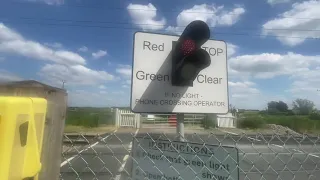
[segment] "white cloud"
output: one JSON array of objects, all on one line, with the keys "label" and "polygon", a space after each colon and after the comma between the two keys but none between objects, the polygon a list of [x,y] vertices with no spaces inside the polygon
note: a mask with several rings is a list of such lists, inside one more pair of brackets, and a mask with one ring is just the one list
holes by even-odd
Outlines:
[{"label": "white cloud", "polygon": [[235,7],[235,8],[231,10],[227,10],[222,6],[209,5],[205,4],[200,4],[202,5],[194,5],[192,8],[183,10],[177,17],[176,21],[177,25],[177,27],[169,26],[166,30],[177,33],[181,32],[184,28],[186,26],[191,22],[195,20],[201,20],[207,23],[210,27],[221,26],[230,26],[234,24],[239,21],[241,15],[245,13],[245,9],[241,7]]},{"label": "white cloud", "polygon": [[264,108],[266,103],[261,99],[262,94],[259,89],[255,88],[256,84],[250,81],[240,81],[234,82],[230,81],[228,82],[229,90],[229,95],[230,101],[229,103],[236,106],[236,108],[260,109]]},{"label": "white cloud", "polygon": [[144,30],[148,30],[146,29],[153,30],[159,30],[164,28],[166,24],[166,20],[163,17],[158,20],[157,19],[157,9],[150,3],[147,5],[136,4],[132,4],[130,3],[127,7],[128,12],[131,17],[134,24],[135,24]]},{"label": "white cloud", "polygon": [[320,1],[310,0],[311,1],[306,1],[299,3],[295,3],[292,5],[292,9],[281,14],[276,18],[267,22],[262,26],[263,34],[270,34],[280,36],[276,38],[282,43],[289,46],[295,46],[300,44],[304,42],[308,38],[320,38],[320,21],[315,18],[320,17]]},{"label": "white cloud", "polygon": [[[295,98],[306,98],[315,102],[318,107],[320,106],[320,92],[316,90],[320,89],[320,56],[308,56],[290,52],[286,54],[265,53],[252,55],[243,55],[230,58],[229,63],[229,78],[247,80],[247,81],[235,82],[229,82],[230,96],[232,104],[243,107],[249,108],[250,105],[254,105],[261,108],[266,107],[266,102],[273,100],[281,100],[290,104]],[[276,87],[277,80],[277,76],[284,76],[288,82],[292,82],[292,85],[283,90],[283,93],[279,93],[275,94],[268,88],[263,92],[256,88],[254,83],[249,81],[252,78],[265,78],[272,79]],[[258,82],[263,83],[260,79]]]},{"label": "white cloud", "polygon": [[107,91],[101,90],[98,92],[101,94],[107,94]]},{"label": "white cloud", "polygon": [[245,9],[241,7],[236,7],[238,8],[235,8],[231,11],[222,11],[218,18],[217,19],[217,24],[221,26],[230,26],[234,24],[239,21],[241,15],[245,13]]},{"label": "white cloud", "polygon": [[77,89],[79,90],[70,90],[70,92],[68,92],[68,104],[69,106],[86,107],[90,106],[93,107],[99,107],[112,106],[113,102],[112,101],[109,97],[104,95],[104,93],[99,93],[92,91]]},{"label": "white cloud", "polygon": [[311,100],[315,103],[317,107],[320,107],[320,79],[320,67],[318,66],[314,68],[311,68],[313,67],[303,69],[303,70],[297,72],[291,76],[291,80],[294,80],[290,88],[286,91],[291,93],[293,98],[305,98]]},{"label": "white cloud", "polygon": [[99,50],[99,51],[92,53],[92,57],[96,59],[98,59],[102,57],[107,55],[107,52],[103,50]]},{"label": "white cloud", "polygon": [[229,81],[228,83],[229,87],[236,88],[249,88],[247,87],[253,86],[256,84],[250,81],[239,82],[235,82]]},{"label": "white cloud", "polygon": [[48,5],[60,5],[64,4],[64,0],[27,0],[25,1],[34,2],[40,2],[44,3]]},{"label": "white cloud", "polygon": [[2,69],[0,69],[0,82],[13,81],[17,81],[22,80],[22,78],[14,74]]},{"label": "white cloud", "polygon": [[100,84],[99,89],[106,89],[106,86],[102,85],[101,86]]},{"label": "white cloud", "polygon": [[253,94],[257,94],[261,92],[257,89],[252,86],[255,86],[255,83],[249,81],[239,82],[235,82],[229,81],[228,84],[229,87],[232,95],[230,96],[235,96],[233,95],[240,96],[238,95],[245,96],[249,96]]},{"label": "white cloud", "polygon": [[316,90],[320,90],[320,85],[319,87],[320,81],[320,68],[319,66],[315,68],[306,68],[296,72],[291,77],[294,81],[293,80],[292,86],[290,91],[294,93],[302,93],[300,92],[310,93],[314,92],[315,93],[318,91]]},{"label": "white cloud", "polygon": [[116,95],[105,95],[110,93],[103,91],[95,91],[79,89],[75,89],[77,90],[70,90],[70,92],[68,92],[68,105],[70,106],[85,107],[91,106],[89,107],[102,107],[123,106],[128,106],[129,104],[129,99],[128,95],[114,96]]},{"label": "white cloud", "polygon": [[87,52],[88,50],[88,48],[86,46],[82,46],[82,47],[78,49],[78,51],[83,52]]},{"label": "white cloud", "polygon": [[122,80],[122,86],[120,87],[125,88],[129,88],[131,84],[132,67],[129,65],[125,65],[119,64],[117,69],[116,70],[116,71],[120,76]]},{"label": "white cloud", "polygon": [[96,85],[110,81],[114,79],[114,76],[104,71],[99,71],[93,70],[81,65],[66,66],[62,65],[54,64],[46,64],[41,70],[39,74],[50,82],[58,84],[64,81],[68,84],[83,85]]},{"label": "white cloud", "polygon": [[286,102],[290,102],[289,98],[282,94],[269,93],[267,88],[265,92],[257,88],[258,84],[255,83],[251,81],[230,81],[228,82],[229,88],[229,103],[236,107],[237,108],[251,109],[255,109],[262,110],[266,108],[268,102],[273,100],[278,101],[280,100]]},{"label": "white cloud", "polygon": [[291,0],[267,0],[268,3],[272,5],[286,3],[293,1]]},{"label": "white cloud", "polygon": [[131,76],[132,71],[132,67],[129,65],[119,65],[119,66],[116,70],[116,72],[120,74],[122,77],[126,78],[130,78]]},{"label": "white cloud", "polygon": [[229,57],[233,56],[236,52],[238,48],[239,47],[231,43],[227,43],[227,53],[228,57]]},{"label": "white cloud", "polygon": [[13,30],[7,27],[2,23],[0,23],[0,41],[8,41],[12,40],[23,39],[23,37],[19,34]]},{"label": "white cloud", "polygon": [[124,92],[122,91],[116,91],[112,92],[112,94],[124,94]]},{"label": "white cloud", "polygon": [[307,56],[290,52],[289,53],[282,55],[281,54],[265,53],[253,55],[246,55],[238,56],[230,58],[229,62],[229,66],[230,70],[229,72],[231,76],[242,77],[267,78],[272,78],[279,75],[290,75],[309,67],[309,66],[319,64],[320,62],[320,56]]},{"label": "white cloud", "polygon": [[44,1],[46,4],[51,5],[60,5],[64,4],[64,0],[41,0],[39,1]]},{"label": "white cloud", "polygon": [[56,48],[61,48],[64,46],[60,43],[56,42],[52,43],[44,43],[44,45],[49,47]]},{"label": "white cloud", "polygon": [[78,54],[69,51],[61,50],[54,50],[43,45],[37,42],[24,39],[21,35],[6,26],[2,23],[0,23],[0,52],[20,55],[36,59],[50,61],[61,64],[72,64],[70,65],[79,64],[85,64],[85,59]]}]

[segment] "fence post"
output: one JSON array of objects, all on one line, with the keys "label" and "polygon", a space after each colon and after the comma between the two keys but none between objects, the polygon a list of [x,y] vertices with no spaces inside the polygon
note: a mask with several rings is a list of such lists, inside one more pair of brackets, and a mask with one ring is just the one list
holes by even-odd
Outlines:
[{"label": "fence post", "polygon": [[48,107],[45,125],[44,135],[43,142],[43,148],[42,152],[41,161],[42,166],[41,171],[39,175],[39,180],[55,180],[59,179],[61,159],[62,159],[61,155],[62,151],[62,144],[65,122],[67,105],[66,102],[57,103],[48,101]]},{"label": "fence post", "polygon": [[177,134],[179,137],[179,141],[185,141],[184,136],[184,114],[182,113],[178,113],[177,116],[177,125],[176,130]]},{"label": "fence post", "polygon": [[141,121],[140,123],[141,119],[141,115],[139,114],[135,114],[135,126],[136,128],[140,128],[141,124]]},{"label": "fence post", "polygon": [[115,110],[115,123],[116,127],[119,127],[120,126],[119,121],[119,110],[117,107]]}]

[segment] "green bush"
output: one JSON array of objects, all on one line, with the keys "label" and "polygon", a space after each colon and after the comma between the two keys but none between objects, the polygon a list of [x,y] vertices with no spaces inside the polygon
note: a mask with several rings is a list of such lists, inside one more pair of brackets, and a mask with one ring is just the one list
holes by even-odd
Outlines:
[{"label": "green bush", "polygon": [[259,111],[259,114],[262,115],[267,115],[268,113],[268,111],[267,110],[266,110]]},{"label": "green bush", "polygon": [[268,115],[281,116],[287,115],[289,113],[287,112],[282,112],[275,110],[277,111],[268,111]]},{"label": "green bush", "polygon": [[258,112],[254,111],[254,112],[247,111],[249,112],[243,112],[242,114],[247,117],[248,116],[255,116],[259,115],[260,111]]},{"label": "green bush", "polygon": [[276,115],[277,114],[281,112],[279,111],[275,108],[270,108],[267,110],[268,114]]},{"label": "green bush", "polygon": [[287,127],[297,132],[302,133],[314,130],[320,130],[320,121],[316,121],[316,120],[320,120],[320,114],[310,114],[309,116],[295,115],[291,115],[294,113],[290,110],[286,113],[288,114],[278,115],[273,115],[261,113],[257,114],[244,114],[243,119],[238,120],[238,127],[241,128],[258,128],[263,127],[264,124],[274,124],[281,125],[285,127]]},{"label": "green bush", "polygon": [[265,122],[262,117],[258,116],[252,116],[250,117],[245,117],[239,120],[238,123],[238,127],[240,128],[244,128],[255,129],[264,127],[265,123]]},{"label": "green bush", "polygon": [[269,115],[271,116],[267,116],[264,118],[267,124],[276,124],[284,126],[289,128],[297,132],[303,132],[317,128],[320,128],[320,127],[317,126],[314,121],[310,120],[307,116],[297,116],[299,115],[291,116],[273,116]]},{"label": "green bush", "polygon": [[312,121],[313,123],[313,125],[311,130],[320,130],[320,121]]},{"label": "green bush", "polygon": [[101,108],[77,108],[76,110],[72,110],[70,107],[67,112],[66,120],[66,124],[69,125],[81,126],[88,127],[97,127],[101,125],[109,125],[114,124],[113,117],[113,113],[109,110],[111,109]]},{"label": "green bush", "polygon": [[295,115],[293,111],[292,110],[288,110],[286,114],[287,116],[291,116]]},{"label": "green bush", "polygon": [[320,113],[316,112],[312,112],[309,116],[309,119],[314,120],[320,120]]},{"label": "green bush", "polygon": [[205,118],[202,119],[201,122],[203,128],[206,129],[215,128],[216,126],[216,116],[211,114],[206,114]]}]

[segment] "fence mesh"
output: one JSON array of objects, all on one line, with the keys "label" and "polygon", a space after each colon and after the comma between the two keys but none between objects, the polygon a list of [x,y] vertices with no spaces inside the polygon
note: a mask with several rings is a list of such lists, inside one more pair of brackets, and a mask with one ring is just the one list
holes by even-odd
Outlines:
[{"label": "fence mesh", "polygon": [[314,179],[320,179],[320,157],[319,136],[312,136],[304,134],[280,134],[276,132],[265,134],[258,132],[249,134],[241,133],[232,133],[222,130],[190,130],[185,133],[185,140],[182,142],[177,141],[177,135],[174,129],[169,130],[163,129],[141,129],[121,128],[108,133],[91,135],[83,134],[65,135],[63,148],[60,178],[65,180],[72,179],[130,179],[134,180],[147,179],[187,180],[200,179],[208,179],[227,180],[244,179],[248,180],[265,179],[272,180],[276,179],[289,180],[295,179],[299,180]]}]

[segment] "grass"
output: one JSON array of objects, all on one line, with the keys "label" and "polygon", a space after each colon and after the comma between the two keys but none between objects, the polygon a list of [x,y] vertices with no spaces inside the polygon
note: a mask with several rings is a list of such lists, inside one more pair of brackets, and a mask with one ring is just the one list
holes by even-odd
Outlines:
[{"label": "grass", "polygon": [[274,116],[268,115],[264,118],[267,124],[276,124],[284,126],[289,128],[293,130],[301,133],[306,132],[313,130],[320,129],[320,121],[316,120],[311,120],[306,116],[296,116],[298,115],[290,116]]},{"label": "grass", "polygon": [[64,131],[66,133],[87,133],[85,134],[92,133],[96,134],[101,133],[105,133],[114,131],[117,128],[114,126],[109,126],[93,127],[94,128],[80,126],[68,125],[66,125]]},{"label": "grass", "polygon": [[320,130],[318,129],[313,129],[306,132],[306,133],[310,135],[319,136],[320,136]]},{"label": "grass", "polygon": [[292,115],[288,116],[284,115],[273,115],[263,114],[263,115],[256,113],[246,113],[248,114],[243,114],[243,119],[239,121],[239,127],[241,128],[256,129],[262,129],[264,124],[275,124],[284,126],[289,128],[297,132],[302,133],[316,132],[320,132],[320,120],[313,120],[309,119],[309,116]]},{"label": "grass", "polygon": [[237,127],[242,128],[256,129],[263,128],[265,124],[265,122],[263,118],[259,116],[250,116],[246,117],[242,119],[241,119],[236,123],[238,123]]},{"label": "grass", "polygon": [[94,127],[98,127],[102,125],[113,125],[114,123],[113,113],[112,113],[110,108],[68,108],[66,121],[66,125],[79,126],[89,127],[93,128]]}]

